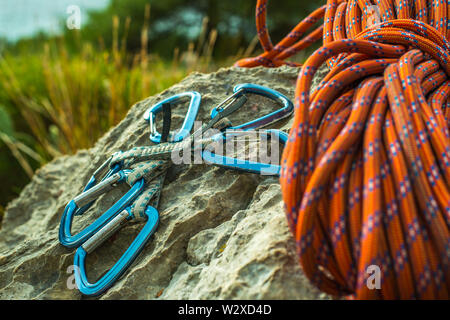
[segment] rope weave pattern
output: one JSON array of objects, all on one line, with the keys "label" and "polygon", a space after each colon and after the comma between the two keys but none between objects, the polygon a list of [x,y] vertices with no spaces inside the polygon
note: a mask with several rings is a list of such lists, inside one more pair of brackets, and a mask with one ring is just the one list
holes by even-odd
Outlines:
[{"label": "rope weave pattern", "polygon": [[[330,0],[297,25],[278,45],[273,46],[265,24],[267,0],[258,0],[256,12],[257,30],[264,53],[257,57],[240,60],[235,64],[240,67],[298,65],[284,60],[321,37],[324,45],[310,56],[300,70],[295,91],[295,117],[283,155],[280,181],[288,223],[296,241],[299,260],[306,275],[318,288],[330,294],[355,299],[448,299],[450,287],[450,239],[449,234],[450,214],[450,47],[447,39],[450,35],[450,2],[443,0],[350,0],[346,1]],[[320,66],[326,63],[331,70],[314,91],[310,90],[313,77]],[[377,266],[380,271],[380,288],[370,288],[370,266]],[[323,17],[323,25],[304,38],[305,31]],[[379,22],[373,12],[379,11]]]}]

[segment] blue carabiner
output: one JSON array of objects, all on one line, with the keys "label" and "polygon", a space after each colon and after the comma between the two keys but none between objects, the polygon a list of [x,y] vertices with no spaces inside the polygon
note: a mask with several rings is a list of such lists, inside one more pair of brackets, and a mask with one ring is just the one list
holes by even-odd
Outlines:
[{"label": "blue carabiner", "polygon": [[[96,172],[102,168],[99,168],[91,177],[82,192],[83,193],[94,187],[94,186],[98,184]],[[75,216],[80,215],[81,215],[85,212],[92,206],[95,201],[93,201],[85,205],[80,208],[77,207],[74,213]],[[114,174],[118,173],[120,170],[120,166],[121,165],[117,164],[107,172],[101,181],[103,181],[108,178]]]},{"label": "blue carabiner", "polygon": [[124,210],[100,230],[96,234],[77,249],[74,259],[75,271],[75,280],[78,288],[84,295],[91,296],[96,296],[101,294],[113,285],[127,269],[141,252],[151,236],[156,230],[159,223],[159,216],[158,212],[155,208],[148,206],[145,211],[147,218],[146,224],[132,243],[121,257],[109,271],[95,283],[90,283],[87,277],[86,272],[85,261],[87,254],[91,253],[100,245],[113,234],[128,220],[132,219],[131,211],[129,207]]},{"label": "blue carabiner", "polygon": [[228,103],[232,99],[236,100],[241,97],[246,93],[250,93],[258,95],[264,96],[277,102],[282,106],[280,109],[256,119],[236,126],[229,127],[228,129],[237,129],[246,130],[262,128],[288,117],[293,113],[294,107],[293,103],[284,95],[272,89],[259,85],[248,83],[236,85],[233,89],[234,93],[216,107],[211,110],[211,120],[216,117],[233,103]]},{"label": "blue carabiner", "polygon": [[[82,193],[67,204],[63,213],[60,224],[59,233],[59,240],[62,245],[71,248],[77,247],[83,243],[112,219],[121,211],[135,200],[143,190],[144,186],[144,179],[140,179],[132,186],[128,192],[124,195],[100,217],[87,227],[75,235],[71,234],[72,221],[74,216],[84,213],[93,203],[98,196],[112,189],[119,183],[123,182],[126,174],[129,170],[121,170],[121,165],[115,165],[105,176],[99,183],[96,183],[98,170],[93,175]],[[103,164],[99,169],[105,166]]]},{"label": "blue carabiner", "polygon": [[198,92],[194,91],[186,92],[172,96],[164,100],[149,108],[144,114],[144,119],[150,123],[150,140],[155,143],[161,143],[161,134],[156,130],[155,119],[156,114],[162,111],[162,106],[165,104],[173,104],[181,100],[185,97],[191,97],[190,103],[183,123],[179,131],[175,133],[170,135],[169,142],[179,142],[186,138],[189,135],[192,128],[200,106],[201,100],[201,96]]},{"label": "blue carabiner", "polygon": [[[275,101],[283,107],[275,111],[261,117],[236,126],[227,127],[225,133],[218,134],[210,139],[217,141],[225,141],[231,136],[236,136],[234,132],[254,130],[266,127],[288,117],[293,113],[294,107],[292,102],[284,95],[272,89],[259,85],[248,83],[236,85],[233,90],[234,94],[227,98],[211,111],[211,119],[213,119],[227,113],[233,112],[242,106],[245,102],[233,105],[237,100],[243,97],[246,93],[250,93],[264,96]],[[264,163],[239,159],[213,153],[209,150],[202,150],[202,158],[208,163],[231,169],[235,169],[265,175],[279,175],[281,169],[280,165]],[[280,142],[285,144],[288,139],[288,134],[276,129],[271,129],[258,132],[267,136],[271,135]]]},{"label": "blue carabiner", "polygon": [[[277,164],[264,163],[234,158],[214,153],[209,150],[202,150],[202,159],[208,164],[212,164],[226,168],[264,175],[280,176],[281,166]],[[259,134],[264,134],[268,138],[275,138],[284,145],[288,139],[288,134],[277,129],[271,129],[269,130],[264,130],[259,132]],[[229,133],[225,132],[211,138],[217,141],[220,140],[225,141],[228,137]]]},{"label": "blue carabiner", "polygon": [[[94,174],[80,195],[71,201],[65,208],[61,222],[59,233],[60,242],[67,247],[77,247],[74,260],[75,267],[75,277],[78,288],[83,294],[90,296],[99,295],[113,285],[133,262],[157,228],[159,221],[159,215],[157,209],[147,205],[145,212],[147,221],[140,233],[113,267],[102,277],[94,283],[89,282],[86,275],[85,259],[87,255],[93,251],[114,233],[118,231],[125,222],[134,218],[131,210],[133,201],[141,194],[144,188],[144,179],[139,179],[126,194],[93,223],[75,235],[71,235],[71,229],[73,216],[83,214],[94,202],[99,195],[111,189],[124,180],[128,170],[122,170],[120,165],[114,166],[101,181],[97,182],[97,174],[104,165],[102,165]],[[241,84],[234,87],[234,95],[225,102],[235,99],[225,107],[223,102],[213,110],[211,123],[219,120],[241,107],[246,102],[245,93],[252,93],[262,95],[272,99],[282,105],[281,109],[252,121],[230,128],[235,129],[249,130],[263,127],[290,116],[293,111],[293,105],[284,95],[265,87],[252,84]],[[169,136],[169,142],[179,142],[185,139],[189,135],[198,112],[201,100],[200,94],[192,91],[176,95],[162,101],[147,110],[144,117],[150,124],[151,132],[150,139],[156,143],[161,143],[162,135],[156,131],[155,120],[155,115],[163,110],[163,105],[174,103],[187,96],[191,97],[188,111],[180,130]],[[248,161],[241,164],[241,160],[228,158],[205,151],[202,156],[208,162],[230,168],[264,174],[279,174],[279,166],[270,164],[259,163]],[[284,143],[287,139],[287,135],[279,130],[266,130],[266,134],[275,133],[277,138]],[[243,95],[245,100],[227,109],[232,104]],[[226,140],[227,134],[221,136],[216,138]]]}]

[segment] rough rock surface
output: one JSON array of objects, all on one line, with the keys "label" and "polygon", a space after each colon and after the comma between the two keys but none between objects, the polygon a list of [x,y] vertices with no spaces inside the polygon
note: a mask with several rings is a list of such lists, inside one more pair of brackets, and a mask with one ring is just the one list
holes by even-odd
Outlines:
[{"label": "rough rock surface", "polygon": [[[163,191],[159,208],[161,219],[159,228],[138,258],[120,280],[100,298],[105,299],[318,299],[329,298],[312,287],[302,273],[297,261],[294,242],[287,226],[282,206],[281,193],[277,178],[237,172],[203,164],[175,166],[170,169]],[[293,98],[298,69],[285,67],[276,69],[255,68],[250,70],[234,68],[223,69],[211,74],[193,73],[181,82],[160,94],[138,103],[132,107],[124,120],[100,139],[92,149],[79,151],[76,155],[58,158],[38,170],[31,182],[7,208],[0,233],[0,299],[79,299],[84,297],[73,286],[74,281],[71,267],[75,250],[64,248],[58,241],[59,222],[65,205],[79,193],[93,172],[109,155],[119,150],[126,150],[134,146],[149,145],[148,128],[142,117],[147,107],[173,94],[191,90],[199,91],[202,95],[202,103],[198,119],[206,120],[212,106],[224,99],[235,84],[249,82],[268,86]],[[140,230],[141,224],[129,224],[87,258],[88,279],[96,279],[115,263]],[[118,188],[99,200],[90,211],[74,221],[74,231],[79,230],[101,214],[124,189]],[[184,109],[180,107],[173,110],[175,127],[182,122]],[[274,107],[262,98],[257,114],[262,114]],[[240,122],[255,113],[254,107],[251,112],[240,116]],[[288,122],[281,128],[289,128]]]}]

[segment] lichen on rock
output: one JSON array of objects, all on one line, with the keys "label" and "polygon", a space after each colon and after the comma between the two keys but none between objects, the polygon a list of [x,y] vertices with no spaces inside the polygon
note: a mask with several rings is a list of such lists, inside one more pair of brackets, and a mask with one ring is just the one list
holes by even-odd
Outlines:
[{"label": "lichen on rock", "polygon": [[[203,164],[172,166],[168,173],[159,206],[160,222],[158,229],[137,259],[117,283],[99,298],[104,299],[319,299],[328,297],[319,292],[307,281],[300,268],[295,250],[295,245],[286,223],[278,179],[224,169]],[[74,155],[57,158],[37,171],[31,182],[26,186],[19,197],[10,203],[6,210],[0,235],[0,299],[79,299],[83,297],[74,287],[72,263],[75,250],[63,247],[58,240],[59,224],[65,205],[79,193],[95,169],[114,152],[150,144],[148,126],[142,118],[146,108],[174,94],[195,89],[203,95],[198,120],[208,120],[210,109],[226,97],[235,84],[248,82],[263,85],[278,91],[293,99],[298,69],[286,67],[268,69],[259,67],[252,69],[226,68],[210,74],[193,73],[178,84],[133,106],[123,120],[108,132],[90,150],[81,150]],[[120,232],[87,257],[88,279],[99,277],[115,263],[140,230],[141,224],[126,225]],[[74,231],[78,230],[90,223],[110,206],[125,189],[121,187],[98,200],[90,211],[74,220]],[[183,120],[183,108],[173,108],[173,127],[179,126]],[[265,114],[274,107],[265,100],[258,100],[257,113]],[[244,121],[249,113],[236,116],[235,121]],[[279,128],[288,129],[292,120],[283,123]]]}]

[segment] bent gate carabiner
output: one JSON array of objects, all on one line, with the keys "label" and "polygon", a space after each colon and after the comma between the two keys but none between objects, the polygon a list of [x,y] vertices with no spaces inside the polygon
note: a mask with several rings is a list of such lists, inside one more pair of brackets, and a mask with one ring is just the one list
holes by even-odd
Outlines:
[{"label": "bent gate carabiner", "polygon": [[62,216],[59,231],[59,240],[62,245],[71,248],[77,247],[86,241],[120,212],[130,205],[143,190],[144,186],[144,179],[140,179],[132,186],[128,192],[124,195],[111,207],[101,216],[91,224],[75,235],[71,234],[72,223],[74,215],[81,215],[92,206],[93,202],[101,195],[113,189],[118,184],[125,180],[125,175],[128,170],[121,170],[121,165],[118,164],[111,168],[101,181],[97,184],[97,177],[109,164],[110,158],[96,170],[82,193],[67,204]]},{"label": "bent gate carabiner", "polygon": [[94,283],[90,283],[87,277],[86,272],[85,262],[87,254],[91,253],[100,245],[116,232],[129,220],[133,218],[129,207],[125,209],[77,249],[74,257],[75,273],[75,279],[77,286],[81,293],[88,296],[96,296],[101,294],[113,285],[134,261],[157,228],[159,221],[159,215],[157,210],[151,206],[147,206],[145,213],[147,220],[143,228],[132,243],[121,257],[107,273]]}]

